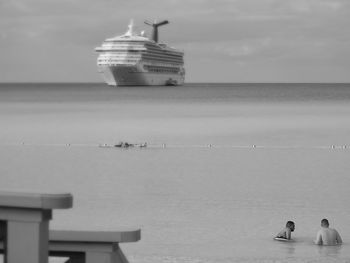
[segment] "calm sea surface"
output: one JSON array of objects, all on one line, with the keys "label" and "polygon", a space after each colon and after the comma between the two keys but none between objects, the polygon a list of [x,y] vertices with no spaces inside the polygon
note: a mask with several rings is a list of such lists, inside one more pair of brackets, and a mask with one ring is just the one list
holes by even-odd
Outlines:
[{"label": "calm sea surface", "polygon": [[[57,229],[113,230],[133,227],[142,229],[142,239],[137,243],[121,244],[131,263],[229,262],[350,262],[350,84],[188,84],[182,87],[131,87],[113,88],[100,84],[0,84],[0,184],[2,189],[27,189],[45,192],[56,191],[71,192],[74,196],[74,209],[55,211],[51,227]],[[325,216],[340,233],[345,241],[341,247],[320,247],[312,244],[321,220]],[[295,221],[294,243],[273,242],[272,237],[284,226],[287,220]],[[124,149],[98,147],[103,144],[112,145],[120,141],[135,143],[147,142],[149,147]]]}]

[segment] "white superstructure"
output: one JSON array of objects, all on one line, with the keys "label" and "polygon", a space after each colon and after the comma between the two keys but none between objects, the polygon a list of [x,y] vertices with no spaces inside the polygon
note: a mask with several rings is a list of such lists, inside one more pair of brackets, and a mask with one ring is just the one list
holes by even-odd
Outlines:
[{"label": "white superstructure", "polygon": [[99,54],[97,61],[98,70],[102,75],[105,82],[109,85],[120,86],[133,85],[181,85],[184,83],[185,73],[183,56],[185,52],[177,50],[166,45],[158,43],[158,35],[157,26],[169,23],[165,21],[157,24],[153,24],[153,39],[146,38],[143,33],[137,34],[134,31],[132,20],[127,31],[124,35],[106,39],[101,46],[95,49]]}]

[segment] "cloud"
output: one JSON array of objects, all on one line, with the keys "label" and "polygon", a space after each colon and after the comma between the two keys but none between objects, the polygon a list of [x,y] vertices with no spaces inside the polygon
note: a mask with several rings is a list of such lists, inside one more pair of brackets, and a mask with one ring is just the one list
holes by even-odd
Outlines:
[{"label": "cloud", "polygon": [[246,57],[250,57],[257,53],[261,47],[262,46],[255,44],[257,43],[251,43],[243,42],[245,43],[239,42],[224,42],[220,43],[217,43],[214,48],[214,51],[222,55],[231,57],[237,59]]},{"label": "cloud", "polygon": [[295,0],[289,2],[289,6],[294,12],[301,13],[307,13],[328,12],[333,11],[335,12],[339,10],[344,6],[345,6],[345,2],[341,0]]},{"label": "cloud", "polygon": [[27,2],[16,0],[12,0],[14,1],[7,1],[2,7],[9,9],[7,10],[11,10],[15,13],[21,13],[22,15],[26,13],[29,13],[31,10],[30,6],[26,3]]}]

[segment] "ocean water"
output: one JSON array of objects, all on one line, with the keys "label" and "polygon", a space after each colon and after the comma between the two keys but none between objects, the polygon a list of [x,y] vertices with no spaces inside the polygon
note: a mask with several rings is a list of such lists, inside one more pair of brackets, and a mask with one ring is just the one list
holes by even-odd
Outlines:
[{"label": "ocean water", "polygon": [[[131,263],[228,262],[350,262],[350,175],[350,84],[188,84],[182,87],[125,87],[113,88],[100,84],[0,84],[0,183],[2,189],[27,189],[45,192],[55,191],[71,192],[75,198],[73,209],[55,211],[51,225],[53,229],[117,230],[121,228],[142,228],[142,238],[139,242],[120,245]],[[324,216],[339,231],[345,243],[338,247],[319,247],[312,244],[321,220]],[[276,242],[271,239],[285,224],[288,219],[296,222],[296,229],[292,236],[296,242],[288,243]],[[148,142],[148,147],[127,149],[98,147],[104,144],[112,145],[120,141],[135,143]]]}]

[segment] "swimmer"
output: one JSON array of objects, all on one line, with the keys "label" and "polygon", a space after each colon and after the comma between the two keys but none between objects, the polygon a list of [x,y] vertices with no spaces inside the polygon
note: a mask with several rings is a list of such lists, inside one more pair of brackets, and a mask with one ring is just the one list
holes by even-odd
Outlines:
[{"label": "swimmer", "polygon": [[132,147],[135,145],[127,142],[119,142],[119,143],[114,145],[114,147],[125,148]]},{"label": "swimmer", "polygon": [[293,221],[289,221],[286,223],[286,227],[279,232],[276,237],[277,238],[281,238],[289,240],[291,240],[291,231],[292,233],[295,229],[295,223]]},{"label": "swimmer", "polygon": [[318,231],[317,236],[315,242],[315,244],[320,245],[338,245],[342,244],[342,240],[339,234],[336,229],[329,228],[329,221],[326,219],[322,219],[321,222],[321,229]]},{"label": "swimmer", "polygon": [[123,142],[119,142],[119,143],[114,145],[114,147],[123,147],[124,143]]}]

